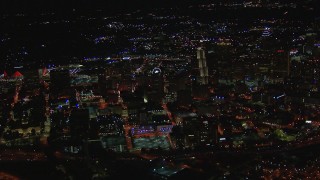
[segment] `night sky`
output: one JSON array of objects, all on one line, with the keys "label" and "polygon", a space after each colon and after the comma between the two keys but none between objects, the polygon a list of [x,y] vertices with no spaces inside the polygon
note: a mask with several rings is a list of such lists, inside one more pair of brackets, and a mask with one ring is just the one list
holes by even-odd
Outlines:
[{"label": "night sky", "polygon": [[[110,14],[114,13],[130,11],[131,10],[142,9],[176,7],[180,7],[198,4],[207,3],[214,3],[225,2],[229,0],[0,0],[0,13],[10,13],[25,12],[32,13],[52,11],[58,12],[62,12],[71,10],[75,9],[79,11],[89,11],[93,9],[101,9],[106,10],[110,12]],[[315,8],[315,9],[319,8],[319,1],[315,0],[268,0],[268,2],[293,2],[299,4],[303,6],[307,4],[313,4],[310,6]],[[238,0],[238,4],[244,2],[244,0]],[[233,2],[237,2],[237,0],[233,0]]]},{"label": "night sky", "polygon": [[198,1],[192,0],[25,0],[27,1],[21,0],[1,0],[0,4],[0,8],[1,12],[16,12],[20,11],[29,12],[48,11],[52,10],[57,11],[61,11],[73,9],[82,10],[89,10],[92,8],[96,9],[97,8],[108,10],[111,12],[118,12],[136,9],[146,9],[156,7],[167,7],[182,6],[189,5],[195,3],[199,3],[207,0],[196,0]]}]

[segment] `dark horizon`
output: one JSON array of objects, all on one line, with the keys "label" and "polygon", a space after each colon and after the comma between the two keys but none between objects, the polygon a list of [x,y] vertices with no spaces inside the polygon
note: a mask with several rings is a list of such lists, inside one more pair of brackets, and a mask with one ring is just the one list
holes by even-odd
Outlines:
[{"label": "dark horizon", "polygon": [[[124,12],[133,10],[144,9],[160,8],[177,7],[186,7],[191,5],[195,5],[212,3],[216,4],[227,1],[219,0],[161,0],[131,0],[133,1],[127,0],[30,0],[26,1],[20,0],[1,0],[0,5],[0,13],[12,13],[23,12],[32,13],[36,12],[57,11],[68,11],[73,9],[83,11],[89,11],[95,9],[101,9],[110,11],[112,13]],[[304,1],[294,0],[283,0],[280,2],[292,2],[302,6],[307,5],[312,5],[313,7],[317,7],[316,5],[317,1],[311,0]],[[226,2],[231,2],[242,3],[246,1],[242,0],[233,0]],[[278,2],[280,1],[274,0],[269,0],[269,2]]]},{"label": "dark horizon", "polygon": [[47,1],[39,0],[32,0],[26,1],[14,0],[12,1],[6,0],[0,2],[0,8],[1,12],[7,13],[26,12],[34,12],[57,11],[66,11],[75,9],[80,10],[103,9],[108,10],[111,12],[119,12],[131,10],[142,9],[147,9],[157,7],[166,7],[183,6],[188,5],[194,3],[201,3],[201,1],[187,0],[178,0],[174,1],[166,0],[156,0],[152,1],[142,0],[129,1],[127,0],[95,0],[91,1],[87,0],[71,0],[67,1],[61,0],[45,0]]}]

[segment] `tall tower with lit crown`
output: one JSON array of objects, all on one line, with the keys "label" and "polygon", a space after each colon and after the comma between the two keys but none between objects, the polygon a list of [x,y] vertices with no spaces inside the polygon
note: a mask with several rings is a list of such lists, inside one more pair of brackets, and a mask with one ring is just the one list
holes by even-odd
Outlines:
[{"label": "tall tower with lit crown", "polygon": [[199,83],[204,85],[208,84],[208,70],[205,54],[205,52],[203,48],[199,47],[198,49],[197,47],[197,54],[198,66],[200,73],[198,80]]}]

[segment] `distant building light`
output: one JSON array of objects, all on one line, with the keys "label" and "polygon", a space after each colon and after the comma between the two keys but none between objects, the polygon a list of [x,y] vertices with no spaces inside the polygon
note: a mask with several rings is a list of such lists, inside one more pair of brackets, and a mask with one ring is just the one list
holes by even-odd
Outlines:
[{"label": "distant building light", "polygon": [[15,66],[14,69],[22,69],[24,67],[22,66]]},{"label": "distant building light", "polygon": [[124,57],[121,59],[126,60],[130,60],[132,58],[128,57]]}]

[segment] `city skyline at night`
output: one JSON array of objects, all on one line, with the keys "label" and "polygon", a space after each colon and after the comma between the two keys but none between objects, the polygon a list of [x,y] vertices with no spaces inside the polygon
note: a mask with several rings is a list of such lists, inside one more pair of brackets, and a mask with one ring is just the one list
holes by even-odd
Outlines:
[{"label": "city skyline at night", "polygon": [[141,0],[132,1],[120,0],[82,0],[78,1],[46,0],[14,1],[4,0],[0,4],[0,178],[27,179],[219,179],[320,179],[319,153],[320,143],[320,25],[317,1],[281,0],[157,0],[153,1]]}]

